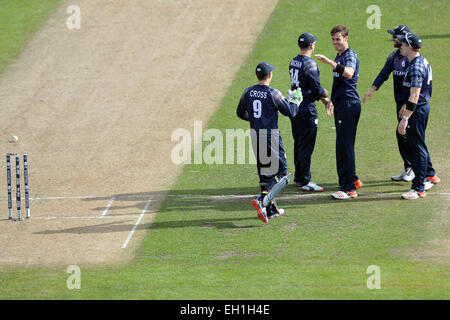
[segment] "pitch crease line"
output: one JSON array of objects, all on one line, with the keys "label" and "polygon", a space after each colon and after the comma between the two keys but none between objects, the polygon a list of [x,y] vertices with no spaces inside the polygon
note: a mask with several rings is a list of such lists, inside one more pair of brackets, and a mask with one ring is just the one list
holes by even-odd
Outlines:
[{"label": "pitch crease line", "polygon": [[122,246],[122,249],[125,249],[127,246],[132,237],[141,221],[149,207],[153,197],[151,196],[146,203],[144,208],[135,224],[129,234]]},{"label": "pitch crease line", "polygon": [[112,219],[134,218],[137,216],[135,215],[109,215],[105,216],[56,216],[38,217],[34,217],[33,220],[48,220],[67,219],[81,219],[79,220],[88,219],[103,219],[107,218]]},{"label": "pitch crease line", "polygon": [[102,217],[105,217],[109,210],[111,206],[115,199],[115,197],[114,195],[108,203],[105,209],[102,214]]},{"label": "pitch crease line", "polygon": [[[253,194],[245,194],[215,195],[189,194],[168,194],[163,197],[174,198],[196,198],[211,199],[234,198],[250,198],[256,196]],[[66,197],[44,197],[30,198],[30,201],[57,200],[84,199],[107,199],[110,197],[104,196],[68,196]],[[280,196],[279,198],[288,197],[296,197],[300,198],[315,197],[323,197],[330,196],[330,194],[326,192],[310,194],[285,194]],[[115,200],[120,199],[137,199],[146,198],[152,195],[146,194],[148,195],[140,195],[114,196]],[[384,193],[382,192],[371,193],[367,193],[361,192],[361,195],[367,196],[390,195],[399,195],[405,192]],[[450,195],[450,192],[430,192],[429,195]],[[5,201],[8,199],[0,197],[0,201]]]},{"label": "pitch crease line", "polygon": [[[88,196],[59,196],[39,197],[31,198],[29,199],[33,201],[46,200],[63,200],[78,199],[85,200],[83,199],[92,200],[97,200],[107,199],[111,197],[111,196],[99,196],[91,195],[93,196],[86,195]],[[135,194],[137,195],[119,195],[113,196],[116,199],[135,199],[146,198],[151,195],[150,194],[142,195]]]}]

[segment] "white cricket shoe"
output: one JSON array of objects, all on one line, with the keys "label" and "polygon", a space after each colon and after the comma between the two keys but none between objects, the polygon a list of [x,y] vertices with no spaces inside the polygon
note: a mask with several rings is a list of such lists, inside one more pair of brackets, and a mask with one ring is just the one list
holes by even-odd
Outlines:
[{"label": "white cricket shoe", "polygon": [[421,192],[419,192],[413,189],[410,190],[410,191],[402,195],[403,200],[404,199],[411,200],[420,198],[424,198],[426,197],[426,193],[425,191]]},{"label": "white cricket shoe", "polygon": [[278,209],[274,214],[267,217],[268,219],[272,219],[280,216],[284,214],[285,212],[285,210],[281,208],[278,208]]},{"label": "white cricket shoe", "polygon": [[432,188],[435,185],[432,182],[426,179],[424,182],[424,190],[426,191]]},{"label": "white cricket shoe", "polygon": [[403,181],[407,182],[411,182],[415,178],[415,174],[412,168],[409,168],[406,170],[407,172],[403,178]]},{"label": "white cricket shoe", "polygon": [[343,192],[345,191],[339,191],[332,194],[330,195],[335,199],[343,200],[347,199],[356,198],[358,197],[358,195],[356,191]]},{"label": "white cricket shoe", "polygon": [[311,181],[309,183],[305,185],[300,187],[300,188],[302,191],[311,192],[320,192],[324,191],[324,188]]},{"label": "white cricket shoe", "polygon": [[280,216],[284,214],[285,212],[285,210],[281,208],[279,208],[276,201],[274,200],[273,199],[267,208],[267,217],[268,219],[272,219]]},{"label": "white cricket shoe", "polygon": [[392,176],[391,179],[393,181],[400,181],[411,182],[415,177],[415,175],[412,168],[410,167],[406,169],[405,170],[405,171],[400,174],[396,176]]},{"label": "white cricket shoe", "polygon": [[268,221],[268,219],[266,209],[263,205],[262,207],[262,201],[258,199],[260,199],[260,197],[258,197],[254,199],[253,198],[252,203],[257,212],[257,214],[259,218],[262,222],[267,223]]}]

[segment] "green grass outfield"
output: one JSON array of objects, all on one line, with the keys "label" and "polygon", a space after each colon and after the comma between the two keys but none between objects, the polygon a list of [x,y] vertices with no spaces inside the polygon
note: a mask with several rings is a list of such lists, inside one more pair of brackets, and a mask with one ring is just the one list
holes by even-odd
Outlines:
[{"label": "green grass outfield", "polygon": [[[0,274],[0,298],[163,299],[448,299],[450,284],[448,258],[449,246],[448,195],[438,195],[449,192],[450,175],[448,163],[450,146],[447,89],[450,71],[448,61],[450,24],[447,17],[450,7],[449,2],[397,1],[376,1],[381,10],[381,30],[368,30],[366,9],[374,1],[295,1],[281,0],[248,59],[242,66],[219,109],[207,126],[220,129],[248,128],[248,124],[235,116],[236,106],[243,89],[255,83],[254,68],[258,62],[266,60],[276,65],[272,86],[284,91],[289,88],[288,63],[298,53],[297,40],[299,33],[309,31],[318,37],[316,51],[334,59],[335,53],[328,33],[335,24],[341,23],[350,27],[350,46],[358,53],[360,60],[359,94],[362,98],[393,48],[387,29],[406,23],[423,38],[423,53],[433,67],[433,94],[427,139],[433,163],[443,182],[432,189],[425,200],[411,201],[400,200],[400,193],[409,190],[408,184],[390,182],[389,177],[400,172],[402,168],[394,134],[396,123],[391,78],[363,108],[358,132],[356,151],[358,173],[365,184],[357,200],[334,202],[328,195],[338,189],[334,151],[335,134],[333,118],[326,118],[323,106],[319,103],[319,129],[312,167],[313,180],[327,188],[326,193],[300,199],[291,185],[285,190],[279,204],[288,211],[285,215],[265,225],[258,219],[249,198],[226,197],[213,199],[210,195],[251,195],[259,192],[255,165],[187,165],[151,227],[133,262],[129,266],[118,268],[86,268],[82,267],[82,289],[69,291],[66,286],[66,269],[18,270],[2,270]],[[287,153],[289,168],[293,170],[292,142],[289,119],[282,117],[280,126]],[[367,277],[366,270],[372,264],[381,268],[381,290],[369,290],[366,285]],[[331,89],[332,73],[329,66],[319,64],[323,87]],[[204,196],[180,197],[187,194]]]},{"label": "green grass outfield", "polygon": [[0,0],[0,42],[1,46],[0,53],[0,73],[12,59],[16,57],[25,44],[35,32],[48,15],[56,6],[61,0]]}]

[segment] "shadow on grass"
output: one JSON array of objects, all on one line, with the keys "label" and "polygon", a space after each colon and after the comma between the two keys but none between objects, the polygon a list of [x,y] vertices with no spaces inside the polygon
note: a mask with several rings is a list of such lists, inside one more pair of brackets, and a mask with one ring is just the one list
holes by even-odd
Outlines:
[{"label": "shadow on grass", "polygon": [[[137,230],[185,228],[192,227],[224,229],[249,229],[262,227],[265,225],[259,221],[249,199],[236,198],[219,200],[215,199],[182,199],[176,198],[166,202],[162,210],[163,215],[161,221],[157,221],[138,225]],[[301,210],[311,205],[318,205],[329,204],[336,205],[345,204],[350,207],[362,202],[374,202],[394,200],[401,201],[398,194],[373,197],[373,196],[361,194],[360,198],[343,201],[332,199],[328,194],[318,194],[313,197],[303,198],[301,195],[297,197],[280,197],[279,203],[282,203],[284,208],[291,209]],[[88,234],[99,233],[128,232],[134,227],[135,220],[128,220],[103,223],[87,226],[74,227],[63,229],[42,231],[35,233],[44,235],[55,234]],[[197,212],[200,216],[206,211],[210,211],[217,212],[219,216],[227,212],[231,215],[221,218],[187,219],[183,219],[183,214],[186,210]],[[239,215],[239,211],[245,211],[245,217],[236,217],[236,211]],[[135,204],[140,209],[146,202]],[[252,224],[239,225],[240,223],[248,221]],[[172,220],[164,221],[168,217],[173,218]]]},{"label": "shadow on grass", "polygon": [[[207,198],[216,196],[225,198],[227,196],[238,198],[239,197],[253,197],[259,194],[260,192],[259,186],[255,185],[256,186],[236,187],[231,187],[213,188],[206,186],[202,189],[193,189],[153,191],[142,193],[133,193],[117,194],[101,197],[96,197],[83,199],[83,201],[94,201],[103,200],[108,201],[115,197],[114,203],[119,202],[123,203],[130,202],[134,202],[138,199],[142,199],[145,203],[151,196],[156,197],[166,197],[167,199],[180,198],[186,199],[191,198]],[[383,186],[388,187],[401,186],[406,190],[409,185],[402,183],[384,180],[370,180],[368,181],[363,181],[364,185],[363,189],[371,187],[378,187]],[[301,191],[291,183],[284,188],[280,195],[291,194],[299,194],[304,192]],[[327,193],[331,193],[340,189],[336,183],[320,183],[320,185],[324,187]],[[104,210],[104,207],[100,207],[95,210]],[[110,210],[114,210],[113,206]],[[384,190],[382,193],[386,193]],[[123,208],[127,208],[125,205]]]},{"label": "shadow on grass", "polygon": [[[228,218],[206,219],[182,220],[147,223],[138,225],[136,230],[159,229],[188,228],[186,227],[214,228],[217,229],[249,229],[261,227],[264,224],[258,225],[253,224],[251,225],[237,225],[236,222],[243,221],[255,221],[256,215],[251,215],[251,216],[239,218]],[[35,234],[47,235],[54,234],[94,234],[120,232],[128,232],[133,228],[135,221],[126,220],[128,221],[118,221],[98,224],[90,226],[84,226],[55,230],[49,230],[37,232]]]},{"label": "shadow on grass", "polygon": [[[115,194],[105,198],[100,197],[85,199],[81,201],[96,201],[101,200],[110,201],[114,196],[114,202],[109,208],[108,218],[114,218],[114,210],[134,209],[136,218],[131,215],[127,215],[126,220],[110,222],[103,222],[99,224],[38,232],[35,234],[85,234],[96,233],[129,232],[151,197],[160,197],[165,200],[161,208],[161,218],[151,223],[145,223],[138,225],[137,229],[165,229],[194,227],[224,229],[249,229],[265,226],[257,218],[256,213],[251,203],[251,199],[260,191],[258,187],[237,187],[233,188],[227,188],[207,189],[206,193],[204,189],[181,190],[131,194]],[[280,206],[292,213],[291,209],[299,210],[318,205],[331,205],[342,208],[343,205],[350,207],[363,203],[378,202],[394,200],[400,201],[399,191],[390,191],[379,193],[359,192],[360,196],[356,199],[344,200],[335,200],[329,195],[338,189],[336,185],[330,184],[325,186],[330,188],[327,192],[315,193],[299,192],[297,188],[291,185],[284,189],[277,199]],[[366,187],[395,185],[397,184],[389,181],[375,181],[364,181]],[[105,207],[97,207],[90,210],[103,211]],[[210,218],[205,217],[205,213],[211,215],[211,211],[215,216]],[[240,222],[251,221],[251,224],[239,225]],[[187,210],[190,214],[186,218],[182,217]],[[192,219],[196,214],[198,219]],[[118,219],[121,214],[117,214]]]},{"label": "shadow on grass", "polygon": [[[204,211],[229,212],[254,210],[250,201],[259,193],[259,187],[255,187],[243,187],[192,189],[184,190],[161,191],[148,193],[122,194],[116,194],[103,199],[107,201],[114,197],[114,201],[113,205],[109,207],[109,216],[114,215],[114,211],[126,209],[136,209],[136,215],[142,211],[150,197],[160,197],[165,200],[161,208],[165,212]],[[277,198],[280,204],[285,202],[295,204],[299,206],[333,204],[343,201],[333,199],[330,194],[338,190],[337,184],[322,184],[327,191],[319,193],[302,192],[291,184],[283,190]],[[376,202],[390,200],[399,199],[399,191],[391,188],[395,186],[404,186],[404,192],[409,188],[406,185],[384,180],[374,180],[370,181],[365,181],[363,189],[358,192],[360,196],[356,199],[351,199],[349,203],[356,202]],[[390,190],[378,193],[367,191],[366,188],[374,187],[389,186]],[[90,209],[99,212],[105,210],[105,207],[97,207]],[[101,198],[89,198],[82,201],[95,201],[102,200]]]},{"label": "shadow on grass", "polygon": [[430,35],[423,35],[419,37],[422,39],[441,39],[450,38],[450,34],[432,34]]}]

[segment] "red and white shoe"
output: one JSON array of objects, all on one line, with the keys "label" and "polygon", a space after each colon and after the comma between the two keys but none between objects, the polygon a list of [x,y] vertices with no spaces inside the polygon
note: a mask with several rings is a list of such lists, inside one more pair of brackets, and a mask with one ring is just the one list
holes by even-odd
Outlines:
[{"label": "red and white shoe", "polygon": [[266,208],[267,215],[268,219],[272,219],[280,216],[284,214],[285,210],[281,208],[278,208],[278,206],[275,200],[272,200],[271,204]]},{"label": "red and white shoe", "polygon": [[253,199],[252,202],[252,203],[256,210],[259,218],[262,222],[267,223],[268,223],[268,219],[265,206],[263,208],[261,201],[257,199]]},{"label": "red and white shoe", "polygon": [[439,183],[440,183],[440,178],[436,175],[435,175],[431,177],[426,177],[424,183],[424,190],[426,191],[430,189],[435,185]]},{"label": "red and white shoe", "polygon": [[347,199],[356,198],[358,197],[358,195],[356,191],[349,191],[347,192],[343,191],[339,191],[337,192],[332,194],[331,196],[336,199],[343,200]]},{"label": "red and white shoe", "polygon": [[270,216],[268,216],[268,219],[273,219],[282,215],[285,213],[284,209],[280,208],[279,208],[277,213],[274,214]]},{"label": "red and white shoe", "polygon": [[362,184],[361,180],[358,179],[358,180],[354,182],[355,188],[358,189],[359,189],[363,187],[363,182]]},{"label": "red and white shoe", "polygon": [[431,177],[427,177],[426,180],[430,181],[431,183],[436,184],[440,183],[440,178],[436,175],[435,175]]},{"label": "red and white shoe", "polygon": [[301,187],[302,185],[302,184],[294,179],[293,184],[295,187]]},{"label": "red and white shoe", "polygon": [[402,195],[403,200],[404,199],[411,200],[420,198],[424,198],[426,197],[426,193],[425,191],[421,192],[417,191],[413,189],[410,190],[410,191]]},{"label": "red and white shoe", "polygon": [[318,185],[314,182],[310,181],[309,183],[305,185],[300,187],[301,191],[310,192],[323,192],[324,190],[324,188]]},{"label": "red and white shoe", "polygon": [[431,189],[434,185],[432,182],[426,179],[425,178],[424,185],[424,190],[427,191]]}]

